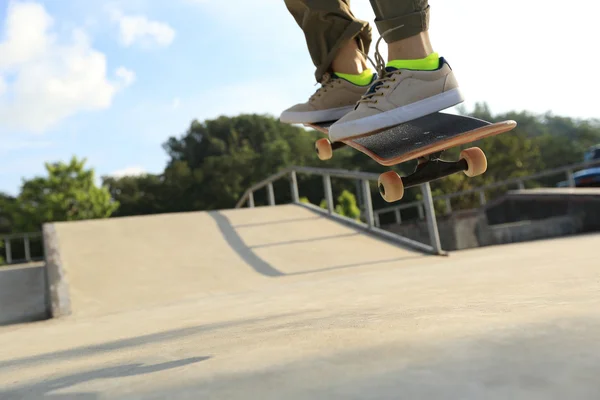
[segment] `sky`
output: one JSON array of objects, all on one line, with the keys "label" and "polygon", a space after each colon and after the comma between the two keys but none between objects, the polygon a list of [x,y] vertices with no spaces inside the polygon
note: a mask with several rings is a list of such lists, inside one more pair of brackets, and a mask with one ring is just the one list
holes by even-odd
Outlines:
[{"label": "sky", "polygon": [[[168,158],[161,145],[171,136],[182,136],[192,121],[245,113],[279,114],[293,104],[305,101],[315,91],[314,70],[302,33],[281,0],[116,0],[110,1],[48,0],[26,1],[0,0],[0,191],[16,196],[23,179],[44,174],[44,162],[68,161],[72,156],[87,158],[87,166],[94,168],[98,177],[108,175],[119,176],[162,172]],[[600,85],[596,70],[600,57],[594,47],[598,37],[596,17],[600,12],[600,4],[592,0],[580,0],[566,11],[566,2],[531,1],[431,0],[430,34],[434,50],[449,60],[466,97],[465,106],[470,109],[477,102],[487,102],[493,113],[517,110],[585,118],[600,118],[597,97]],[[358,18],[373,22],[374,16],[368,0],[352,0],[351,7]],[[380,52],[387,57],[384,41]],[[379,36],[374,26],[374,43]]]}]

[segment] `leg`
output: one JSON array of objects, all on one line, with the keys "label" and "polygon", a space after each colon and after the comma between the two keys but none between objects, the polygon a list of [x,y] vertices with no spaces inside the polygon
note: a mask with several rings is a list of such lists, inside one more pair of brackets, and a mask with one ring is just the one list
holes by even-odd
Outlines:
[{"label": "leg", "polygon": [[388,60],[405,59],[418,59],[425,58],[433,52],[428,33],[429,24],[430,8],[427,0],[370,0],[374,12],[376,17],[375,23],[380,34],[388,45]]},{"label": "leg", "polygon": [[371,28],[367,22],[356,19],[350,9],[349,0],[285,0],[286,6],[304,34],[310,56],[316,69],[315,78],[322,85],[310,98],[308,102],[295,105],[282,113],[280,121],[290,123],[316,123],[337,120],[353,109],[356,103],[366,91],[374,78],[373,72],[367,68],[366,60],[362,53],[368,53],[371,42]]},{"label": "leg", "polygon": [[[371,42],[371,28],[367,22],[356,19],[350,9],[350,0],[285,0],[286,7],[302,30],[304,34],[310,56],[316,68],[315,75],[316,82],[321,82],[324,74],[331,71],[331,67],[335,60],[338,53],[342,53],[343,58],[354,58],[361,55],[356,50],[360,50],[368,53]],[[342,68],[352,71],[352,67],[348,68],[345,64],[352,64],[352,62],[341,62],[337,64],[342,64]],[[366,66],[364,60],[362,65]],[[363,71],[355,71],[359,73]]]},{"label": "leg", "polygon": [[330,140],[335,141],[365,135],[381,130],[451,107],[462,102],[463,98],[452,70],[447,62],[433,51],[429,38],[428,31],[430,7],[427,0],[370,0],[376,17],[375,23],[382,38],[388,45],[388,63],[384,63],[378,51],[376,51],[378,79],[358,102],[356,109],[346,115],[330,127]]}]

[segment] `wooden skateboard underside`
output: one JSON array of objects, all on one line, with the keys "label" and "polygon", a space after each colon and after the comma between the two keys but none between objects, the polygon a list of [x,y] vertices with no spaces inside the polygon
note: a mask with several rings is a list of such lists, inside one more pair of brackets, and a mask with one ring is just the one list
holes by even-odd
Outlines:
[{"label": "wooden skateboard underside", "polygon": [[[515,121],[505,121],[494,124],[475,118],[438,112],[408,122],[374,134],[349,140],[341,140],[341,142],[367,155],[380,164],[386,166],[391,166],[452,148],[458,146],[512,130],[517,126]],[[328,133],[328,128],[333,122],[315,125],[308,125],[324,133]]]}]

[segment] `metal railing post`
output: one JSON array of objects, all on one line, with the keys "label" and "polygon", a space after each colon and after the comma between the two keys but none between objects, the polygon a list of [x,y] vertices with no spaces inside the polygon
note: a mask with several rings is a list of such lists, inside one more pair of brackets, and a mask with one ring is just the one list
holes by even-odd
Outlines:
[{"label": "metal railing post", "polygon": [[366,222],[370,230],[374,227],[374,219],[371,194],[369,183],[369,181],[365,179],[361,180],[362,186],[362,190],[365,208],[366,218]]},{"label": "metal railing post", "polygon": [[567,172],[566,173],[569,187],[573,188],[576,186],[575,181],[572,170],[567,170]]},{"label": "metal railing post", "polygon": [[525,185],[523,181],[519,181],[518,184],[518,186],[519,190],[523,190],[525,189]]},{"label": "metal railing post", "polygon": [[448,215],[452,214],[451,198],[446,198],[445,201],[446,208],[446,212]]},{"label": "metal railing post", "polygon": [[270,207],[275,205],[275,201],[273,183],[271,182],[267,185],[268,191],[268,199]]},{"label": "metal railing post", "polygon": [[399,209],[396,209],[394,210],[395,218],[396,223],[400,224],[401,222],[401,214]]},{"label": "metal railing post", "polygon": [[424,210],[423,205],[424,204],[420,204],[417,206],[418,210],[419,219],[421,220],[425,218]]},{"label": "metal railing post", "polygon": [[12,262],[12,256],[11,243],[9,238],[5,239],[5,246],[6,262],[7,264],[11,264]]},{"label": "metal railing post", "polygon": [[253,192],[250,192],[248,198],[248,205],[250,208],[254,208],[255,206],[254,197]]},{"label": "metal railing post", "polygon": [[486,198],[485,193],[482,189],[480,192],[479,190],[479,197],[480,205],[485,205],[486,203]]},{"label": "metal railing post", "polygon": [[422,192],[426,209],[426,216],[429,234],[431,245],[438,254],[442,254],[443,252],[441,245],[433,201],[430,185],[429,183],[424,183],[421,187]]},{"label": "metal railing post", "polygon": [[333,214],[334,211],[333,198],[332,190],[331,181],[330,175],[326,174],[324,176],[323,174],[323,179],[325,198],[327,205],[327,209],[329,213],[329,214]]},{"label": "metal railing post", "polygon": [[29,236],[25,235],[24,238],[24,244],[25,258],[27,262],[31,262],[30,245]]},{"label": "metal railing post", "polygon": [[291,190],[292,200],[295,204],[299,202],[299,193],[297,179],[296,171],[292,170],[290,174],[291,178]]}]

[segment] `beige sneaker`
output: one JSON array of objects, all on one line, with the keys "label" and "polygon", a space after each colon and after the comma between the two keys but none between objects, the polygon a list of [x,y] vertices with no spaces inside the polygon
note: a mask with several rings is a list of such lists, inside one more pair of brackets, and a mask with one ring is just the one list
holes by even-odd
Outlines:
[{"label": "beige sneaker", "polygon": [[458,87],[457,81],[449,65],[444,59],[440,57],[438,69],[430,71],[399,69],[388,67],[383,71],[383,78],[378,79],[358,102],[356,109],[347,114],[331,126],[329,130],[330,141],[336,141],[366,135],[378,130],[394,126],[456,105],[464,101],[463,96]]},{"label": "beige sneaker", "polygon": [[375,81],[376,75],[373,73],[373,78],[369,84],[362,86],[354,84],[345,79],[341,78],[334,74],[325,74],[320,87],[310,98],[308,102],[295,105],[283,112],[280,117],[281,122],[294,124],[297,123],[315,123],[333,121],[340,119],[349,112],[353,110],[357,103],[366,92],[371,84]]}]

